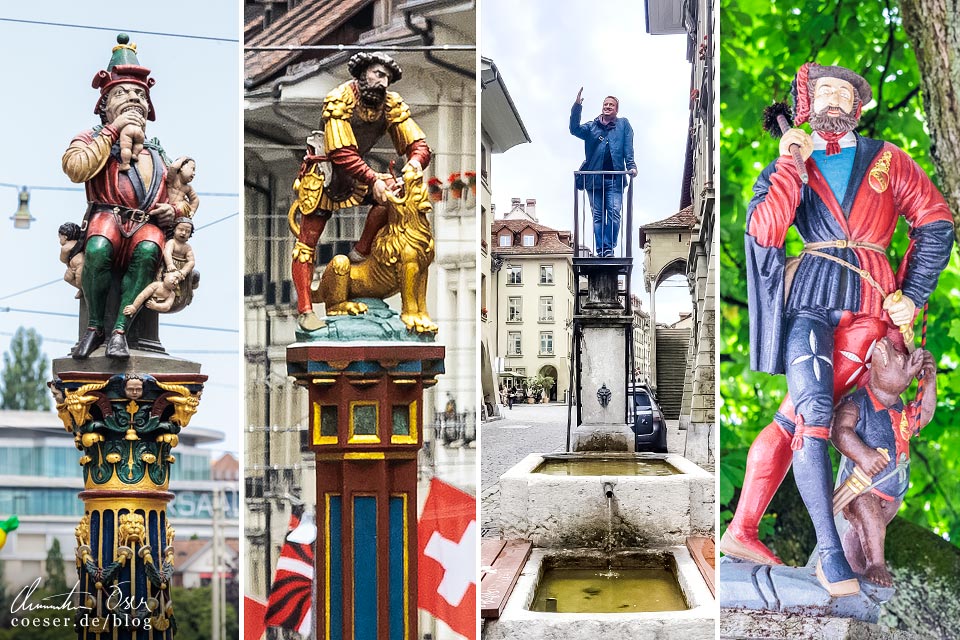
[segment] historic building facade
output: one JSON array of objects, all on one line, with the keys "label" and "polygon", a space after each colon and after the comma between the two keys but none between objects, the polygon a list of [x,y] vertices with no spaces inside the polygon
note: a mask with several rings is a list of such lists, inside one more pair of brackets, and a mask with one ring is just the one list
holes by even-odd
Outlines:
[{"label": "historic building facade", "polygon": [[539,375],[548,376],[554,380],[554,386],[547,395],[551,401],[566,401],[570,386],[570,348],[572,332],[574,281],[572,266],[573,251],[571,233],[550,228],[537,222],[536,201],[531,198],[524,203],[518,198],[513,198],[510,210],[503,217],[494,220],[491,229],[492,254],[500,266],[495,279],[496,293],[493,312],[496,319],[495,340],[504,363],[501,377],[505,386],[529,386],[531,379]]}]

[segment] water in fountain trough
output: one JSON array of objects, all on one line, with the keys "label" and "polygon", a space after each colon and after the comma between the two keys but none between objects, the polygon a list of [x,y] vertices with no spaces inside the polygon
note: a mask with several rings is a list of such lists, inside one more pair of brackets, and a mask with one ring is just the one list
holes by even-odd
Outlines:
[{"label": "water in fountain trough", "polygon": [[570,568],[554,568],[546,570],[538,588],[531,610],[544,612],[575,613],[624,613],[685,610],[689,608],[673,572],[666,568],[625,568],[603,571],[596,569]]}]

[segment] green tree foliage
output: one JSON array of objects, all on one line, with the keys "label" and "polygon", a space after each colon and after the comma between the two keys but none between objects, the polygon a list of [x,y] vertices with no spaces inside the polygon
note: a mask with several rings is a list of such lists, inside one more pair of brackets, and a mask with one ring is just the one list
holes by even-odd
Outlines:
[{"label": "green tree foliage", "polygon": [[46,579],[44,584],[45,588],[55,594],[59,594],[68,592],[69,588],[67,584],[64,561],[59,540],[55,538],[48,552],[45,563]]},{"label": "green tree foliage", "polygon": [[[212,596],[210,587],[199,587],[191,589],[174,588],[171,594],[174,604],[175,617],[177,622],[176,640],[208,640],[211,636],[212,610]],[[225,617],[226,625],[221,637],[228,638],[239,638],[239,614],[237,609],[228,602]]]},{"label": "green tree foliage", "polygon": [[[903,148],[935,179],[920,93],[921,81],[912,47],[901,25],[901,11],[894,0],[777,0],[721,0],[721,133],[720,137],[721,173],[721,440],[720,494],[722,526],[730,520],[743,479],[747,448],[760,430],[770,422],[785,393],[785,378],[750,371],[749,364],[748,314],[743,239],[746,209],[753,183],[763,168],[778,155],[777,143],[761,129],[761,113],[773,100],[788,100],[791,80],[801,64],[812,60],[825,65],[840,64],[860,72],[873,87],[876,105],[864,111],[859,133],[891,142]],[[952,389],[960,389],[960,377],[955,370],[960,356],[960,262],[955,252],[930,302],[927,346],[938,360],[938,408],[934,420],[912,444],[911,486],[900,515],[958,545],[960,536],[960,431],[949,427],[958,403]],[[907,247],[907,227],[901,220],[887,256],[897,266]],[[797,254],[801,241],[793,230],[787,240],[788,253]],[[772,514],[762,523],[761,536],[773,532]]]},{"label": "green tree foliage", "polygon": [[0,408],[15,410],[50,410],[50,397],[45,382],[49,364],[46,355],[41,352],[42,339],[34,329],[26,329],[20,326],[15,333],[10,346],[10,351],[4,354],[2,375],[0,379],[2,386],[0,393]]}]

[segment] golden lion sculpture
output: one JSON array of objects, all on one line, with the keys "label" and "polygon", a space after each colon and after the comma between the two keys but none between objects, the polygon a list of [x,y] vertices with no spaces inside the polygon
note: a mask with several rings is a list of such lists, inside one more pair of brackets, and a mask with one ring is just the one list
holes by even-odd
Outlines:
[{"label": "golden lion sculpture", "polygon": [[370,257],[359,264],[352,264],[346,255],[337,255],[328,264],[312,297],[312,302],[324,302],[327,316],[366,313],[367,305],[354,299],[359,298],[385,299],[399,292],[401,296],[401,309],[400,318],[408,330],[420,333],[434,333],[439,329],[429,316],[426,305],[428,269],[435,256],[434,240],[428,216],[432,210],[421,170],[407,164],[402,172],[403,188],[399,195],[387,194],[388,222],[376,235]]}]

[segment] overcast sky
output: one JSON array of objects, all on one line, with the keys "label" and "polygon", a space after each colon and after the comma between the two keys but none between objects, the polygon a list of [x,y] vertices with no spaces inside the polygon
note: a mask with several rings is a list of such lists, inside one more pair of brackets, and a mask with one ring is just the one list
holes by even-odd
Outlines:
[{"label": "overcast sky", "polygon": [[[0,86],[5,87],[0,116],[5,125],[0,167],[0,183],[73,189],[68,191],[32,190],[29,208],[36,220],[28,231],[15,230],[9,218],[17,207],[17,188],[0,188],[0,307],[33,311],[77,314],[76,290],[61,280],[28,293],[12,294],[62,278],[57,229],[62,222],[81,222],[85,206],[85,194],[68,180],[61,170],[61,155],[74,135],[99,123],[93,112],[99,93],[90,86],[95,73],[108,65],[117,32],[0,21]],[[39,3],[5,3],[3,18],[111,27],[131,34],[141,64],[151,69],[156,84],[151,93],[158,120],[147,124],[147,138],[158,137],[170,156],[190,155],[197,160],[196,191],[235,194],[227,197],[203,196],[195,219],[198,227],[238,212],[240,77],[238,43],[141,34],[142,30],[237,39],[239,1],[231,0],[150,3],[58,1]],[[191,241],[202,280],[192,305],[179,313],[161,317],[161,339],[170,354],[202,363],[202,372],[210,376],[198,412],[190,424],[224,432],[227,439],[216,448],[238,452],[241,415],[239,328],[241,295],[238,241],[240,218],[236,215],[197,233]],[[50,359],[65,356],[79,335],[77,319],[0,309],[0,352],[8,351],[12,334],[20,326],[35,327],[44,338],[43,349]],[[170,323],[210,327],[229,331],[210,331],[163,326]]]},{"label": "overcast sky", "polygon": [[[668,217],[678,211],[688,122],[691,67],[686,60],[686,37],[681,35],[651,36],[645,30],[644,3],[639,0],[611,0],[598,5],[568,0],[543,1],[487,0],[481,1],[481,54],[494,60],[532,140],[493,157],[491,175],[494,202],[499,215],[509,211],[511,198],[536,198],[539,222],[555,228],[572,229],[572,174],[583,160],[583,142],[568,133],[569,112],[581,85],[583,89],[583,122],[598,116],[604,96],[613,94],[620,99],[619,115],[630,120],[635,133],[635,155],[639,173],[634,186],[634,256],[639,255],[637,226]],[[684,278],[663,284],[657,298],[658,321],[671,322],[677,319],[679,310],[690,311],[690,299]],[[634,291],[640,295],[645,310],[649,311],[649,296],[642,288],[641,259],[635,260]]]}]

